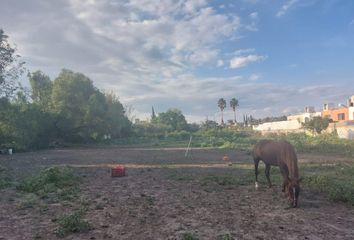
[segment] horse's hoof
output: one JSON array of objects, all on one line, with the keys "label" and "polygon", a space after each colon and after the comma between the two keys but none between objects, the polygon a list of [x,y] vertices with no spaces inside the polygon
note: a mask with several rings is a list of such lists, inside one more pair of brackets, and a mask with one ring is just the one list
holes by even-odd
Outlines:
[{"label": "horse's hoof", "polygon": [[258,189],[259,187],[258,182],[255,182],[255,188]]}]

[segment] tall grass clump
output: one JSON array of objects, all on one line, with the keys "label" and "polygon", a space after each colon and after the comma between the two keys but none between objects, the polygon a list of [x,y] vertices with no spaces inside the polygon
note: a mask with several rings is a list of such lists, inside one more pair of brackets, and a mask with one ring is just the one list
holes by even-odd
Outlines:
[{"label": "tall grass clump", "polygon": [[78,188],[79,180],[78,176],[75,175],[72,170],[68,168],[56,167],[50,167],[39,172],[22,181],[17,187],[18,190],[29,193],[34,193],[42,197],[44,197],[52,193],[59,195],[61,197],[68,197],[73,195],[77,192]]},{"label": "tall grass clump", "polygon": [[11,180],[7,173],[6,174],[7,170],[5,167],[4,167],[0,165],[0,189],[3,189],[8,187],[11,186]]},{"label": "tall grass clump", "polygon": [[328,196],[329,199],[335,202],[344,202],[354,206],[354,177],[353,173],[354,171],[354,167],[351,167],[338,164],[330,167],[329,166],[323,167],[325,166],[319,167],[320,166],[312,167],[303,167],[303,171],[305,175],[303,182],[304,185],[313,191],[323,193]]},{"label": "tall grass clump", "polygon": [[58,237],[64,237],[72,233],[79,233],[86,232],[90,230],[90,225],[87,221],[83,219],[84,212],[82,211],[77,211],[73,213],[68,215],[62,216],[59,220],[59,225],[55,232]]}]

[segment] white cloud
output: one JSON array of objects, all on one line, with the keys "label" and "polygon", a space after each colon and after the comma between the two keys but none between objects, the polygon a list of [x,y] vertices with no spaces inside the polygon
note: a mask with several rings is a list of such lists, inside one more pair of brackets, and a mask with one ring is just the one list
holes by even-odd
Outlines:
[{"label": "white cloud", "polygon": [[249,17],[252,19],[258,19],[258,12],[251,12],[253,13],[249,14]]},{"label": "white cloud", "polygon": [[249,78],[250,81],[255,81],[261,78],[261,75],[259,74],[251,74]]},{"label": "white cloud", "polygon": [[217,67],[222,67],[224,65],[224,61],[220,59],[217,61]]},{"label": "white cloud", "polygon": [[250,55],[246,56],[243,56],[235,57],[230,60],[230,68],[239,68],[244,67],[252,63],[262,61],[266,59],[268,57],[257,55]]},{"label": "white cloud", "polygon": [[298,0],[290,0],[286,2],[277,13],[276,16],[279,17],[280,17],[286,14],[286,13],[294,4],[298,2]]},{"label": "white cloud", "polygon": [[236,50],[233,54],[233,55],[238,56],[249,53],[254,52],[255,52],[255,49],[253,48],[248,48],[246,49],[242,49]]}]

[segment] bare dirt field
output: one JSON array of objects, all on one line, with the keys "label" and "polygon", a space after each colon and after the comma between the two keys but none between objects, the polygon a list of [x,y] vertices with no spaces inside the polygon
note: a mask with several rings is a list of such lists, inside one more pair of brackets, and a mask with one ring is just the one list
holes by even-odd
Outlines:
[{"label": "bare dirt field", "polygon": [[[354,239],[354,208],[342,204],[329,202],[325,197],[303,189],[300,196],[299,208],[290,208],[278,185],[270,189],[263,186],[255,191],[253,181],[241,181],[253,172],[253,161],[247,153],[230,150],[202,149],[193,149],[186,158],[184,149],[148,149],[107,147],[101,148],[64,149],[15,154],[11,156],[0,156],[0,165],[4,166],[17,181],[45,167],[60,165],[70,166],[83,179],[78,200],[70,202],[58,202],[42,204],[34,204],[29,208],[18,208],[18,192],[12,188],[0,190],[0,239],[59,239],[54,233],[57,219],[63,214],[76,210],[83,205],[87,206],[85,218],[91,224],[91,231],[68,235],[62,239],[214,239],[218,240],[239,239]],[[349,159],[330,156],[309,155],[299,155],[301,172],[301,164],[306,162],[325,163],[353,161]],[[127,176],[120,178],[110,178],[110,167],[114,164],[124,164],[127,168]],[[231,176],[240,180],[239,184],[221,184],[214,180],[225,176]],[[226,154],[230,156],[234,166],[228,166],[221,158]],[[186,238],[187,233],[195,238]],[[260,178],[265,178],[262,171]]]}]

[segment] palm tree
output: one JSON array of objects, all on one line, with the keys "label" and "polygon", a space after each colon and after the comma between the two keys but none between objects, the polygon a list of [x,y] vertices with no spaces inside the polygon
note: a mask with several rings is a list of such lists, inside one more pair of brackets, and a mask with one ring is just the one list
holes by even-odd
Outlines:
[{"label": "palm tree", "polygon": [[218,107],[220,108],[221,112],[221,124],[224,125],[223,114],[223,112],[226,106],[226,102],[225,99],[221,98],[218,100]]},{"label": "palm tree", "polygon": [[239,103],[237,99],[236,98],[232,98],[230,101],[230,106],[232,107],[234,114],[234,122],[236,125],[236,109],[239,105]]}]

